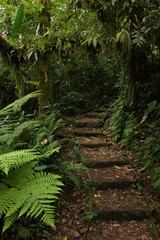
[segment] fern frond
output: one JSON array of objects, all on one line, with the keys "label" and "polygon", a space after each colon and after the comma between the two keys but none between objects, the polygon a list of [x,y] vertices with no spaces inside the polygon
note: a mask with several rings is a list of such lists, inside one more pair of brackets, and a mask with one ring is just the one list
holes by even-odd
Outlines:
[{"label": "fern frond", "polygon": [[14,222],[16,221],[18,217],[18,213],[17,212],[15,213],[11,216],[6,218],[5,221],[5,223],[2,230],[2,233],[10,227],[13,223]]},{"label": "fern frond", "polygon": [[46,151],[51,151],[53,149],[58,148],[60,148],[58,149],[57,150],[56,152],[59,152],[60,149],[61,148],[59,142],[57,141],[55,141],[51,143],[46,147]]},{"label": "fern frond", "polygon": [[122,46],[124,52],[128,52],[129,53],[131,49],[132,44],[131,39],[131,38],[128,31],[124,29],[123,29],[117,34],[116,38],[117,42],[119,42]]},{"label": "fern frond", "polygon": [[48,129],[46,129],[48,128],[44,126],[42,127],[38,130],[36,135],[37,135],[35,140],[35,144],[39,144],[42,140],[48,137],[49,133]]},{"label": "fern frond", "polygon": [[79,190],[81,187],[81,181],[74,173],[70,171],[66,171],[66,174],[69,180],[74,183],[74,184]]},{"label": "fern frond", "polygon": [[11,190],[4,185],[0,188],[0,193],[3,197],[0,200],[0,211],[5,214],[5,216],[3,232],[18,218],[25,214],[34,218],[41,217],[41,221],[50,226],[54,226],[54,206],[51,204],[57,199],[56,195],[61,192],[63,184],[60,180],[60,176],[50,173],[46,173],[40,172],[28,177],[25,184],[20,188]]},{"label": "fern frond", "polygon": [[0,200],[0,216],[1,218],[2,214],[6,214],[9,207],[12,202],[13,199],[11,198],[12,194],[12,190],[14,189],[9,189],[9,188],[6,184],[2,183],[0,183],[0,197],[1,195]]},{"label": "fern frond", "polygon": [[54,131],[55,132],[56,131],[59,126],[60,128],[60,125],[65,121],[61,119],[58,119],[58,121],[55,113],[54,113],[52,113],[52,114],[46,117],[45,115],[45,121],[42,121],[42,125],[48,126],[47,127],[47,129],[48,135],[52,135]]},{"label": "fern frond", "polygon": [[68,165],[66,169],[67,170],[69,170],[72,171],[70,170],[75,171],[86,171],[89,169],[87,167],[82,164],[78,163],[73,163],[69,165]]},{"label": "fern frond", "polygon": [[1,181],[1,182],[6,184],[7,185],[11,187],[21,188],[24,184],[25,186],[26,180],[29,178],[27,177],[33,175],[34,171],[33,169],[37,163],[35,160],[34,162],[33,162],[26,164],[23,166],[13,170],[8,173],[7,177],[2,178]]},{"label": "fern frond", "polygon": [[74,174],[74,170],[75,172],[78,171],[87,171],[88,169],[88,168],[81,164],[77,163],[73,163],[71,164],[66,167],[65,171],[64,171],[67,176],[75,185],[79,190],[81,186],[81,180]]},{"label": "fern frond", "polygon": [[38,152],[34,149],[25,149],[23,150],[15,151],[0,155],[0,170],[6,174],[6,176],[11,169],[19,167],[26,163],[30,162],[31,161],[36,160],[41,157],[40,153]]},{"label": "fern frond", "polygon": [[27,95],[22,98],[21,98],[10,104],[1,110],[0,111],[0,116],[2,116],[12,114],[20,111],[22,106],[29,100],[32,98],[39,97],[41,95],[41,91],[37,91],[33,92]]},{"label": "fern frond", "polygon": [[0,144],[3,144],[7,142],[10,138],[10,134],[8,132],[7,134],[0,136]]},{"label": "fern frond", "polygon": [[57,147],[57,148],[49,150],[42,155],[42,157],[47,158],[53,154],[53,153],[57,152],[58,153],[60,149],[60,147]]},{"label": "fern frond", "polygon": [[26,131],[27,131],[27,132],[32,130],[36,127],[40,126],[40,124],[38,120],[37,121],[35,120],[29,120],[31,121],[26,121],[22,123],[14,129],[14,130],[10,135],[9,139],[7,140],[7,144],[9,145],[17,138],[23,133]]}]

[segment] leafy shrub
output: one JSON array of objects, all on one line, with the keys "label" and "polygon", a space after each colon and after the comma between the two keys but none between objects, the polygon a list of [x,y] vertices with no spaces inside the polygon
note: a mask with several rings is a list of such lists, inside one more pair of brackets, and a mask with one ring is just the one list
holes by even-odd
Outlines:
[{"label": "leafy shrub", "polygon": [[126,105],[121,95],[114,103],[112,108],[113,112],[111,119],[110,129],[112,130],[113,140],[120,141],[121,145],[126,147],[134,151],[137,155],[139,159],[139,163],[146,167],[146,169],[152,177],[153,187],[158,190],[160,190],[160,169],[159,165],[160,159],[160,118],[159,120],[160,112],[160,104],[157,104],[156,100],[149,102],[144,110],[144,114],[139,116],[133,110],[129,112],[130,111],[125,111]]},{"label": "leafy shrub", "polygon": [[[0,141],[0,152],[1,150],[0,159],[0,193],[2,197],[0,200],[0,217],[4,219],[3,232],[7,229],[16,221],[23,216],[35,218],[39,217],[43,223],[53,227],[54,223],[54,208],[53,204],[57,198],[57,194],[61,192],[63,184],[60,180],[60,176],[53,173],[47,173],[42,171],[42,169],[38,169],[39,163],[41,166],[44,161],[55,153],[59,152],[60,147],[59,143],[55,140],[54,134],[57,129],[62,123],[62,119],[57,119],[57,115],[53,113],[49,115],[44,115],[36,119],[29,119],[21,110],[23,104],[33,97],[36,97],[41,93],[35,92],[24,97],[9,105],[0,111],[1,120]],[[18,116],[18,112],[22,112]],[[27,146],[27,150],[23,148]]]}]

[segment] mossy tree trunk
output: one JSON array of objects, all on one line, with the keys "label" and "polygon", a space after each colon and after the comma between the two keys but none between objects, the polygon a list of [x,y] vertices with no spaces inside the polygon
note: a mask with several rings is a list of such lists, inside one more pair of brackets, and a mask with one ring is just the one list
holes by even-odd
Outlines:
[{"label": "mossy tree trunk", "polygon": [[37,63],[37,72],[39,85],[38,89],[42,91],[42,95],[39,98],[39,114],[44,112],[45,109],[44,108],[46,105],[53,104],[53,99],[52,82],[52,72],[51,65],[52,61],[51,56],[50,54],[40,55],[38,62]]},{"label": "mossy tree trunk", "polygon": [[[43,113],[45,110],[44,108],[46,105],[53,104],[53,100],[52,83],[52,71],[51,66],[52,62],[51,53],[49,53],[45,52],[45,53],[39,55],[39,59],[37,63],[37,73],[39,85],[39,90],[43,91],[42,92],[42,94],[39,98],[39,114]],[[38,1],[40,5],[43,5],[43,9],[41,13],[40,12],[40,17],[42,20],[40,24],[40,34],[43,35],[47,32],[51,25],[51,17],[50,13],[51,5],[51,0],[40,0]]]}]

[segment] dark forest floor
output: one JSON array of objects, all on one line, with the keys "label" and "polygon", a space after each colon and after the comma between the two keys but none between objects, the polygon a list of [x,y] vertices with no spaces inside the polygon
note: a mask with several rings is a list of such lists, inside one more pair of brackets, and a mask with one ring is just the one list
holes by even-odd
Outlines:
[{"label": "dark forest floor", "polygon": [[[81,155],[86,161],[88,168],[87,174],[75,173],[82,179],[84,187],[80,190],[70,188],[66,191],[64,199],[62,199],[63,206],[61,211],[57,213],[56,220],[56,227],[52,230],[53,240],[128,240],[156,240],[160,239],[160,224],[155,220],[159,218],[160,203],[153,194],[148,180],[137,166],[135,157],[128,151],[122,148],[111,140],[111,133],[108,127],[108,119],[105,123],[102,128],[100,123],[107,109],[99,109],[98,111],[92,112],[85,115],[66,118],[70,124],[68,128],[79,143]],[[154,204],[157,210],[153,213],[150,208]]]}]

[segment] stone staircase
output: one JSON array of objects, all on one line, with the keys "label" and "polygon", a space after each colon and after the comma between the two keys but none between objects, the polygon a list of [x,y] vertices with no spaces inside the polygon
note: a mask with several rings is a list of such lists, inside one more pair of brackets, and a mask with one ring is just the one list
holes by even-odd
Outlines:
[{"label": "stone staircase", "polygon": [[[85,239],[92,240],[92,239],[103,240],[103,239],[110,240],[148,240],[153,239],[158,240],[157,236],[156,236],[147,230],[140,236],[135,237],[137,232],[136,227],[130,234],[126,234],[126,230],[123,231],[122,226],[132,223],[132,225],[139,226],[139,228],[147,221],[148,227],[150,217],[146,201],[142,193],[138,191],[135,187],[140,180],[138,175],[135,169],[133,169],[127,155],[118,149],[116,144],[112,143],[107,137],[107,133],[102,129],[100,123],[105,115],[106,109],[98,109],[97,111],[85,114],[85,115],[74,118],[70,117],[68,121],[73,123],[73,133],[75,137],[80,145],[81,152],[84,158],[87,162],[87,165],[89,169],[89,178],[91,188],[93,189],[91,195],[91,205],[93,206],[93,210],[96,214],[96,221],[100,220],[101,225],[105,226],[111,222],[116,229],[116,235],[114,236],[114,230],[107,230],[107,233],[104,233],[104,227],[93,231],[89,231]],[[118,231],[116,226],[120,226]],[[109,229],[109,225],[107,225],[107,229]]]}]

